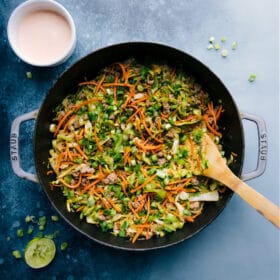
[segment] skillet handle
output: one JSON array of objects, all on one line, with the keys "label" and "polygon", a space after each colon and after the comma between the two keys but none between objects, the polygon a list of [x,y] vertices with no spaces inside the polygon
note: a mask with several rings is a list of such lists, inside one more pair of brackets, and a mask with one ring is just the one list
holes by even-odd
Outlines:
[{"label": "skillet handle", "polygon": [[38,183],[38,179],[36,175],[25,171],[21,168],[20,162],[19,143],[19,131],[21,123],[36,118],[38,111],[39,110],[34,110],[34,111],[18,116],[12,123],[10,137],[10,157],[12,168],[15,174],[20,177]]},{"label": "skillet handle", "polygon": [[266,125],[264,119],[259,116],[242,112],[240,113],[242,121],[244,119],[254,122],[256,124],[258,135],[258,156],[257,165],[256,169],[248,173],[244,174],[241,175],[241,179],[244,181],[252,179],[257,177],[263,174],[265,170],[267,162],[268,145],[267,144],[267,132]]}]

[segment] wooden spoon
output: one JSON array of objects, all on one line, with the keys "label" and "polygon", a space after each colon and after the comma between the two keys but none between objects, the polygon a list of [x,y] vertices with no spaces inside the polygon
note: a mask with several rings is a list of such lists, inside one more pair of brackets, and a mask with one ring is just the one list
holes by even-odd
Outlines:
[{"label": "wooden spoon", "polygon": [[218,181],[222,183],[228,187],[237,194],[266,218],[279,228],[280,228],[280,208],[267,199],[262,195],[253,189],[233,174],[233,172],[229,169],[212,139],[206,134],[202,137],[203,154],[208,162],[207,170],[206,168],[202,174]]}]

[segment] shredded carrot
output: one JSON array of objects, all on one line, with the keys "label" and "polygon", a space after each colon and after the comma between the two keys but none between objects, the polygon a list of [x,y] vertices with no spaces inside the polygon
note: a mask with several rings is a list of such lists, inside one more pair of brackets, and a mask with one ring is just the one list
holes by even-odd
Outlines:
[{"label": "shredded carrot", "polygon": [[147,202],[146,206],[147,204],[147,213],[145,218],[144,223],[146,223],[149,217],[150,213],[150,196],[148,196]]},{"label": "shredded carrot", "polygon": [[216,113],[216,119],[218,122],[218,118],[219,120],[221,114],[223,111],[223,107],[220,105],[217,110]]},{"label": "shredded carrot", "polygon": [[140,218],[138,214],[134,209],[133,206],[130,205],[130,202],[128,205],[129,209],[133,212],[134,216],[139,219]]},{"label": "shredded carrot", "polygon": [[56,136],[62,126],[65,121],[73,112],[74,111],[68,111],[68,113],[67,111],[61,120],[60,120],[56,127],[56,129],[54,133],[55,137]]},{"label": "shredded carrot", "polygon": [[140,227],[137,231],[132,240],[132,244],[133,242],[134,244],[139,237],[143,231],[144,229],[144,227]]},{"label": "shredded carrot", "polygon": [[88,185],[87,185],[78,193],[83,194],[84,193],[95,186],[97,183],[101,181],[101,178],[99,178],[97,179]]},{"label": "shredded carrot", "polygon": [[209,120],[207,115],[205,114],[203,117],[205,121],[207,127],[210,131],[211,132],[215,135],[218,135],[216,136],[220,137],[223,135],[217,131],[210,125]]},{"label": "shredded carrot", "polygon": [[75,210],[78,212],[82,211],[85,207],[85,205],[80,206],[78,209]]},{"label": "shredded carrot", "polygon": [[143,142],[144,138],[144,137],[142,133],[142,130],[141,130],[139,118],[135,118],[137,119],[135,120],[134,124],[136,128],[139,133],[142,140]]},{"label": "shredded carrot", "polygon": [[91,190],[91,192],[97,196],[101,201],[103,205],[104,205],[106,209],[110,209],[110,205],[109,204],[106,200],[107,199],[105,199],[100,195],[96,192],[96,189],[95,191],[93,187]]},{"label": "shredded carrot", "polygon": [[131,148],[130,147],[126,147],[125,149],[124,147],[124,165],[126,165],[128,163],[130,166],[131,160],[129,154],[131,152]]},{"label": "shredded carrot", "polygon": [[[93,85],[97,86],[99,84],[97,82],[91,81],[85,81],[87,82],[83,82],[79,83],[79,86],[86,85]],[[106,90],[104,89],[105,88],[100,85],[99,89],[103,91],[105,94]]]},{"label": "shredded carrot", "polygon": [[98,101],[102,101],[102,98],[94,97],[96,98],[92,98],[87,100],[80,103],[79,103],[73,107],[75,111],[77,111],[82,107],[88,104]]},{"label": "shredded carrot", "polygon": [[202,118],[199,116],[193,115],[189,115],[187,118],[176,121],[175,122],[174,124],[177,125],[181,125],[187,122],[195,122],[200,120]]},{"label": "shredded carrot", "polygon": [[188,178],[185,178],[183,179],[170,182],[167,184],[168,186],[171,185],[182,183],[190,182],[192,178],[192,177]]},{"label": "shredded carrot", "polygon": [[140,212],[145,204],[145,200],[144,199],[141,203],[135,210],[136,213]]},{"label": "shredded carrot", "polygon": [[95,89],[95,93],[99,93],[98,92],[102,84],[105,79],[106,75],[105,77],[105,73],[98,82]]},{"label": "shredded carrot", "polygon": [[117,212],[119,213],[123,210],[117,205],[116,205],[112,199],[109,198],[107,199],[108,201]]},{"label": "shredded carrot", "polygon": [[77,116],[74,115],[72,116],[71,116],[65,124],[63,129],[65,132],[68,128],[71,122],[72,120],[73,122],[73,119]]},{"label": "shredded carrot", "polygon": [[131,102],[130,106],[134,106],[141,102],[142,102],[148,99],[148,97],[149,96],[145,95],[141,98],[137,99],[132,102]]},{"label": "shredded carrot", "polygon": [[132,121],[135,116],[143,109],[141,107],[139,108],[127,119],[126,124],[127,124]]},{"label": "shredded carrot", "polygon": [[163,145],[161,144],[154,146],[156,145],[147,145],[143,144],[138,141],[136,141],[140,139],[136,139],[134,142],[135,145],[139,148],[145,151],[158,150],[162,149],[163,147]]},{"label": "shredded carrot", "polygon": [[84,159],[88,160],[88,157],[87,156],[82,150],[78,143],[76,143],[76,145],[74,147],[78,152]]},{"label": "shredded carrot", "polygon": [[142,110],[139,113],[140,117],[140,121],[141,119],[143,126],[144,124],[144,127],[147,132],[152,138],[154,140],[159,143],[163,143],[164,142],[160,139],[156,138],[156,137],[150,130],[147,126],[147,124],[143,113]]},{"label": "shredded carrot", "polygon": [[168,119],[169,118],[169,114],[163,114],[161,111],[161,117],[164,119]]},{"label": "shredded carrot", "polygon": [[172,194],[171,194],[167,192],[166,196],[168,201],[172,203],[174,203],[174,200]]},{"label": "shredded carrot", "polygon": [[73,185],[66,183],[64,179],[60,178],[58,180],[62,183],[69,188],[74,189],[79,187],[81,183],[82,177],[80,173],[79,179],[77,183]]},{"label": "shredded carrot", "polygon": [[131,189],[131,193],[135,193],[136,192],[144,187],[154,179],[157,175],[155,173],[154,175],[146,179],[145,182],[132,190]]},{"label": "shredded carrot", "polygon": [[55,172],[58,173],[59,171],[60,166],[63,158],[65,154],[64,153],[60,153],[58,156],[56,161]]},{"label": "shredded carrot", "polygon": [[122,87],[126,87],[133,88],[135,85],[127,83],[118,83],[112,82],[114,83],[104,83],[103,86],[106,87],[115,86]]},{"label": "shredded carrot", "polygon": [[184,188],[184,186],[182,185],[180,185],[175,187],[167,186],[166,185],[165,190],[175,192],[173,193],[177,193],[183,190]]},{"label": "shredded carrot", "polygon": [[130,92],[129,92],[125,101],[123,105],[123,108],[126,108],[129,103],[134,95],[135,95],[135,91],[133,87]]},{"label": "shredded carrot", "polygon": [[122,70],[124,83],[126,84],[128,83],[129,75],[130,74],[128,69],[128,71],[126,71],[125,66],[121,63],[115,63],[120,66],[121,70]]},{"label": "shredded carrot", "polygon": [[98,167],[99,172],[101,176],[104,176],[104,171],[103,173],[102,166],[100,164]]},{"label": "shredded carrot", "polygon": [[95,124],[93,134],[95,142],[96,142],[97,147],[99,151],[103,152],[103,149],[101,145],[97,136],[96,126]]},{"label": "shredded carrot", "polygon": [[97,82],[91,81],[84,81],[86,82],[82,82],[78,84],[79,86],[86,85],[97,85]]},{"label": "shredded carrot", "polygon": [[[117,86],[114,86],[113,90],[114,102],[116,105],[117,103]],[[118,79],[118,78],[116,75],[114,83],[117,83]]]},{"label": "shredded carrot", "polygon": [[141,166],[141,171],[145,178],[146,176],[146,178],[149,177],[148,172],[147,174],[146,166]]},{"label": "shredded carrot", "polygon": [[217,130],[217,122],[223,110],[223,109],[221,105],[215,110],[214,106],[212,101],[208,103],[208,109],[211,116],[213,117],[214,127],[212,126],[213,129]]},{"label": "shredded carrot", "polygon": [[157,118],[156,120],[157,128],[160,132],[161,126],[161,122],[160,118]]},{"label": "shredded carrot", "polygon": [[125,177],[120,173],[118,175],[122,180],[122,184],[121,185],[123,193],[127,196],[128,196],[126,189],[127,187],[127,181]]},{"label": "shredded carrot", "polygon": [[78,135],[80,139],[81,138],[82,138],[85,130],[83,127]]},{"label": "shredded carrot", "polygon": [[73,161],[73,157],[72,154],[69,149],[69,145],[66,145],[66,152],[65,150],[66,154],[66,159],[68,157],[70,161]]}]

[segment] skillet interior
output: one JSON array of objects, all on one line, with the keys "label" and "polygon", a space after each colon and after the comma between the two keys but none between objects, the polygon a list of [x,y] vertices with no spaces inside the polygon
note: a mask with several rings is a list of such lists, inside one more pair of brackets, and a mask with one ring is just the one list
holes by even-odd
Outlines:
[{"label": "skillet interior", "polygon": [[47,175],[47,164],[49,155],[48,152],[51,147],[51,143],[52,135],[49,131],[49,126],[54,116],[53,109],[69,94],[75,93],[77,88],[77,84],[87,78],[88,80],[95,77],[98,71],[116,61],[122,61],[127,59],[133,57],[140,61],[152,61],[160,63],[167,63],[172,66],[182,66],[185,71],[195,77],[196,81],[208,92],[214,103],[221,99],[225,110],[220,121],[220,125],[223,129],[223,135],[222,139],[226,156],[233,152],[238,155],[235,163],[230,166],[236,175],[240,176],[242,168],[244,151],[244,138],[242,125],[237,108],[229,92],[216,75],[208,68],[200,62],[191,56],[174,48],[158,44],[150,43],[136,43],[126,43],[110,46],[96,51],[80,60],[67,70],[57,81],[51,89],[45,99],[39,111],[38,117],[36,122],[34,140],[34,154],[36,171],[40,182],[43,188],[55,209],[64,217],[66,221],[79,231],[95,241],[109,246],[127,250],[146,250],[159,248],[169,246],[177,243],[189,238],[198,232],[211,222],[222,210],[233,194],[228,188],[223,197],[218,202],[206,204],[203,214],[197,218],[194,223],[188,223],[181,229],[162,238],[153,238],[149,240],[140,240],[133,244],[127,239],[116,237],[109,233],[105,233],[94,225],[88,224],[84,220],[80,220],[78,214],[74,213],[69,213],[66,208],[65,198],[59,188],[50,189],[49,182],[55,178]]}]

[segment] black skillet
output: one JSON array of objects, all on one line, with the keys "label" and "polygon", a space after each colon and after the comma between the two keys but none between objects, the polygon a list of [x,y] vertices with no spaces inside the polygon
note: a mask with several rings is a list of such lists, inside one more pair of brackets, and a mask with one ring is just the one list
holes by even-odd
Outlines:
[{"label": "black skillet", "polygon": [[65,198],[59,188],[51,189],[48,183],[55,178],[47,175],[47,163],[51,146],[52,135],[49,131],[49,126],[54,116],[53,109],[62,102],[67,95],[75,93],[79,82],[92,79],[104,67],[116,62],[120,62],[132,57],[137,59],[140,62],[150,61],[160,63],[166,63],[173,67],[182,68],[188,73],[195,77],[198,83],[202,85],[203,89],[209,93],[212,99],[216,104],[220,99],[225,110],[220,121],[220,125],[223,135],[222,140],[226,156],[233,152],[238,155],[236,160],[230,167],[237,176],[241,176],[244,152],[244,141],[243,128],[239,112],[235,103],[229,92],[217,76],[208,68],[196,59],[189,55],[181,51],[168,46],[153,43],[135,42],[131,42],[111,46],[98,50],[81,59],[68,69],[57,81],[51,89],[42,104],[37,116],[34,138],[34,152],[36,173],[40,183],[52,204],[65,220],[77,230],[95,241],[108,246],[126,250],[147,250],[165,247],[175,244],[191,237],[212,222],[227,204],[233,193],[228,188],[218,202],[206,203],[203,214],[196,219],[194,223],[188,223],[181,229],[164,237],[160,238],[155,237],[149,240],[140,240],[133,244],[127,239],[113,236],[111,233],[102,232],[101,229],[80,219],[78,213],[69,213],[66,208]]}]

